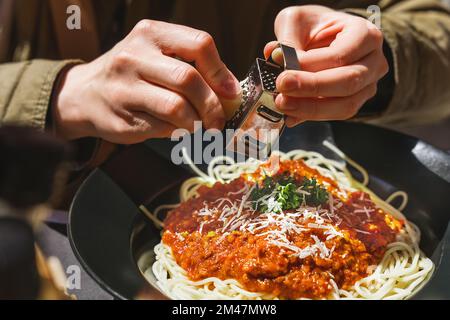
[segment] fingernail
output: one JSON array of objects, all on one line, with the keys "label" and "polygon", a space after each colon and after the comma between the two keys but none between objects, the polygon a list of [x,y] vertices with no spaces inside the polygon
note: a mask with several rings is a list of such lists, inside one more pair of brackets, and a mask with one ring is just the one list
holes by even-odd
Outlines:
[{"label": "fingernail", "polygon": [[282,48],[275,48],[272,52],[271,57],[274,62],[280,65],[284,64],[283,63],[283,53],[281,49]]},{"label": "fingernail", "polygon": [[275,100],[276,107],[282,111],[286,111],[296,109],[291,105],[289,103],[288,105],[286,100],[282,94],[278,94]]},{"label": "fingernail", "polygon": [[282,106],[284,98],[283,98],[282,94],[278,94],[275,99],[275,103],[278,108],[282,108],[284,106]]},{"label": "fingernail", "polygon": [[241,90],[241,88],[239,82],[232,76],[230,76],[222,82],[222,87],[224,90],[228,97],[233,98],[239,94],[240,94]]},{"label": "fingernail", "polygon": [[297,89],[298,89],[298,85],[297,78],[293,75],[289,73],[285,73],[280,80],[280,91],[291,91]]}]

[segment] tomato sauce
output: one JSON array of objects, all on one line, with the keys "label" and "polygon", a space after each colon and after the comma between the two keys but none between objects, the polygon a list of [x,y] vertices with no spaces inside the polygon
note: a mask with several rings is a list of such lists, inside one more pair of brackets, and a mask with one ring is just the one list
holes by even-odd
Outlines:
[{"label": "tomato sauce", "polygon": [[[225,228],[228,220],[221,218],[225,210],[229,210],[233,203],[241,201],[244,195],[263,174],[261,169],[250,175],[245,175],[227,184],[217,183],[211,187],[202,186],[199,190],[199,196],[183,203],[169,213],[165,221],[165,230],[161,241],[170,246],[177,262],[187,273],[192,280],[199,280],[214,276],[223,280],[232,278],[240,282],[245,289],[254,292],[263,292],[270,296],[289,299],[304,298],[327,298],[332,291],[332,279],[339,288],[350,289],[356,281],[368,275],[369,266],[379,263],[389,243],[393,242],[403,226],[402,222],[379,209],[366,193],[360,191],[351,193],[346,197],[342,197],[336,182],[320,175],[318,171],[310,168],[301,161],[282,161],[278,173],[289,172],[296,178],[313,177],[326,186],[329,193],[333,195],[333,204],[328,203],[323,205],[322,211],[328,213],[325,224],[332,225],[338,236],[331,236],[322,227],[307,227],[311,225],[317,226],[317,221],[312,218],[303,218],[297,221],[297,226],[302,228],[301,232],[287,232],[283,235],[292,245],[301,249],[316,247],[316,251],[303,257],[294,254],[288,247],[279,246],[263,235],[280,227],[271,224],[265,225],[258,230],[245,229],[245,222],[241,228],[228,232]],[[262,214],[245,208],[239,213],[243,221],[250,222]],[[317,248],[321,248],[328,254],[321,254]]]}]

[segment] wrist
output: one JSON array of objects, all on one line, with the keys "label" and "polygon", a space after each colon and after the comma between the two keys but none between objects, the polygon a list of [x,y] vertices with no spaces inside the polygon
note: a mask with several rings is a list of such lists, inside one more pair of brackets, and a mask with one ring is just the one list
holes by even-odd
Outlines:
[{"label": "wrist", "polygon": [[54,134],[67,140],[73,140],[90,136],[90,125],[85,113],[82,110],[83,98],[81,93],[83,90],[83,77],[86,73],[84,64],[70,66],[61,71],[54,90],[51,108],[52,127]]}]

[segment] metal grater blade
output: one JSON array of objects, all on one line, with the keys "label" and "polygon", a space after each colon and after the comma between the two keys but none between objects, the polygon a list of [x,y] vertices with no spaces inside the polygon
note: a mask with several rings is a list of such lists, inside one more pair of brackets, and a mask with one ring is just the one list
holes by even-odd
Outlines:
[{"label": "metal grater blade", "polygon": [[226,128],[235,130],[234,134],[228,144],[227,149],[238,153],[242,153],[246,156],[263,160],[267,159],[270,155],[274,146],[276,146],[280,135],[284,128],[284,115],[275,107],[276,87],[276,80],[281,73],[285,70],[286,66],[298,65],[295,49],[281,45],[282,51],[290,53],[284,58],[295,59],[295,61],[284,62],[284,68],[271,61],[261,59],[257,59],[250,69],[246,78],[241,84],[243,92],[243,102],[234,115],[227,123]]}]

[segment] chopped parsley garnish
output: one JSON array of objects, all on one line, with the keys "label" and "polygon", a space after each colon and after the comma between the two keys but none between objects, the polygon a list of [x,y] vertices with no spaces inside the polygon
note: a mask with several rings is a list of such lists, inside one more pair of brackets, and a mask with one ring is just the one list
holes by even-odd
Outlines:
[{"label": "chopped parsley garnish", "polygon": [[284,210],[295,209],[299,207],[301,203],[302,200],[300,194],[296,192],[298,188],[295,184],[291,183],[286,184],[288,185],[278,185],[276,190],[277,192],[276,201],[280,204],[282,209]]},{"label": "chopped parsley garnish", "polygon": [[304,179],[302,186],[302,190],[308,191],[309,195],[305,195],[304,200],[308,205],[318,206],[328,201],[328,193],[326,189],[321,186],[317,183],[316,179],[312,178],[314,179]]},{"label": "chopped parsley garnish", "polygon": [[266,177],[261,183],[256,185],[251,194],[250,198],[253,202],[253,209],[264,212],[268,211],[279,212],[282,210],[288,210],[297,209],[302,203],[307,205],[316,206],[320,205],[328,201],[328,194],[325,188],[319,185],[316,179],[312,179],[304,178],[301,182],[297,182],[293,177],[288,174],[284,173],[275,177]]}]

